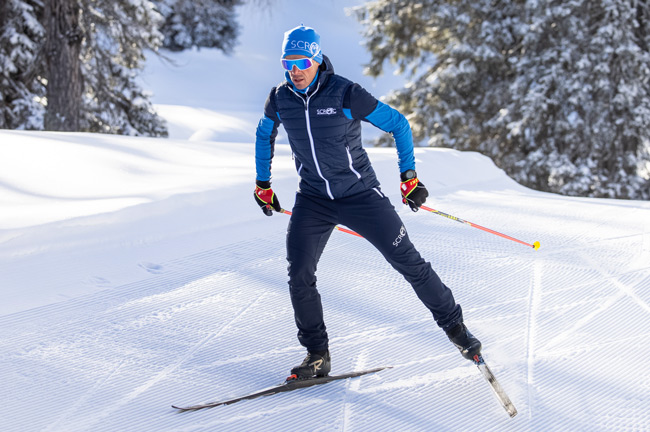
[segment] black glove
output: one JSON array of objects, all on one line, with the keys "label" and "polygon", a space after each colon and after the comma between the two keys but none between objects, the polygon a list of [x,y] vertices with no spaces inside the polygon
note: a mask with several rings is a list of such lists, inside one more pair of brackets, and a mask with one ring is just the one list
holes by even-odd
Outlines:
[{"label": "black glove", "polygon": [[271,188],[271,184],[270,181],[264,181],[256,180],[256,187],[254,193],[255,200],[262,210],[264,214],[268,216],[272,216],[274,210],[278,212],[282,211],[279,201]]},{"label": "black glove", "polygon": [[408,204],[412,211],[417,212],[425,201],[429,194],[423,183],[418,180],[416,172],[413,170],[409,170],[400,174],[401,181],[400,190],[402,197],[402,201],[404,204]]}]

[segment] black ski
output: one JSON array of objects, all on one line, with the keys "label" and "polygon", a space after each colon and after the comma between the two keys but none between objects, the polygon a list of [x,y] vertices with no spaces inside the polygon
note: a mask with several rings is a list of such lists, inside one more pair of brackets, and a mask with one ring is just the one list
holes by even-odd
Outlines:
[{"label": "black ski", "polygon": [[517,413],[517,410],[485,362],[481,355],[476,355],[473,360],[493,391],[496,397],[499,402],[512,419]]},{"label": "black ski", "polygon": [[291,391],[299,389],[327,383],[338,380],[352,378],[380,371],[391,367],[382,367],[378,368],[337,375],[330,375],[323,377],[317,377],[306,379],[298,379],[291,377],[281,384],[250,394],[229,400],[204,403],[185,407],[172,405],[172,407],[181,411],[191,411],[235,403],[243,400],[247,400],[283,392]]}]

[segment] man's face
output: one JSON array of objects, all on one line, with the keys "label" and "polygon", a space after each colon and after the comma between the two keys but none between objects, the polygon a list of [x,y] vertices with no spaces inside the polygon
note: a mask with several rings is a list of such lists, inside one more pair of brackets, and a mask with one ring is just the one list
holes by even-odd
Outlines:
[{"label": "man's face", "polygon": [[[300,70],[294,65],[292,70],[289,72],[291,80],[297,89],[301,90],[305,89],[313,80],[316,75],[318,68],[320,64],[312,60],[312,66],[305,70]],[[289,60],[293,60],[301,58],[310,58],[302,55],[289,55],[283,58]]]}]

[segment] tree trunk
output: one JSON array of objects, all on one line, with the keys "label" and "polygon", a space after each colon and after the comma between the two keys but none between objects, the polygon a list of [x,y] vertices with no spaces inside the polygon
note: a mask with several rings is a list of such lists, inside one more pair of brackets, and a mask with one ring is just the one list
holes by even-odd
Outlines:
[{"label": "tree trunk", "polygon": [[9,9],[8,1],[5,0],[0,2],[0,30],[4,31],[5,26],[8,21],[8,17]]},{"label": "tree trunk", "polygon": [[46,46],[47,68],[47,107],[44,122],[44,130],[63,131],[78,131],[80,126],[80,113],[82,90],[82,78],[80,64],[80,55],[82,35],[79,25],[80,8],[76,0],[45,0],[45,24],[47,35]]}]

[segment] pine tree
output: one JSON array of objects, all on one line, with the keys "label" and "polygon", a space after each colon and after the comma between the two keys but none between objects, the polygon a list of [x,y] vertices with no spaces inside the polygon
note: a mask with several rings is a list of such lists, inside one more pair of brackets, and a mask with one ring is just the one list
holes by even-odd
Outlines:
[{"label": "pine tree", "polygon": [[412,80],[407,86],[389,96],[389,101],[408,113],[415,137],[430,144],[479,151],[489,156],[510,175],[525,185],[563,194],[650,199],[650,135],[648,131],[650,104],[648,35],[647,28],[649,10],[648,1],[626,0],[430,1],[380,0],[358,8],[357,15],[365,26],[366,44],[372,55],[367,73],[375,76],[381,73],[385,60],[396,62]]},{"label": "pine tree", "polygon": [[227,53],[231,53],[239,31],[239,26],[236,20],[235,7],[242,4],[243,0],[153,0],[165,20],[160,29],[164,36],[163,46],[168,49],[177,51],[195,47],[217,48]]},{"label": "pine tree", "polygon": [[147,94],[137,85],[136,76],[144,64],[144,48],[155,50],[162,44],[162,34],[157,30],[162,21],[149,0],[10,0],[0,3],[0,67],[0,127],[32,129],[71,130],[141,135],[166,136],[164,121],[156,114]]},{"label": "pine tree", "polygon": [[650,87],[646,77],[650,74],[650,55],[645,28],[647,22],[648,6],[642,2],[623,0],[575,0],[568,2],[540,0],[530,9],[532,26],[525,40],[527,50],[518,63],[518,76],[512,87],[513,101],[508,110],[513,113],[513,122],[509,126],[509,147],[521,149],[522,161],[507,163],[517,167],[511,171],[515,179],[535,187],[571,195],[650,199],[650,178],[647,165],[650,161],[648,152],[650,115]]},{"label": "pine tree", "polygon": [[[144,49],[155,51],[165,43],[172,49],[183,49],[191,47],[214,47],[231,53],[238,31],[234,9],[242,0],[158,0],[1,0],[0,5],[0,127],[11,128],[72,130],[140,135],[167,136],[165,123],[154,111],[150,98],[137,84],[137,76],[144,64]],[[156,5],[163,11],[163,15],[157,10]]]},{"label": "pine tree", "polygon": [[81,130],[95,132],[137,135],[168,136],[164,121],[156,114],[148,95],[142,90],[137,82],[137,75],[144,66],[144,49],[156,50],[162,44],[162,34],[157,30],[163,19],[148,0],[80,0],[84,2],[81,24],[85,35],[81,53],[84,84]]},{"label": "pine tree", "polygon": [[21,0],[7,0],[0,2],[0,128],[15,129],[40,129],[43,123],[45,88],[42,76],[43,68],[41,43],[45,36],[45,31],[40,21],[43,14],[42,4]]}]

